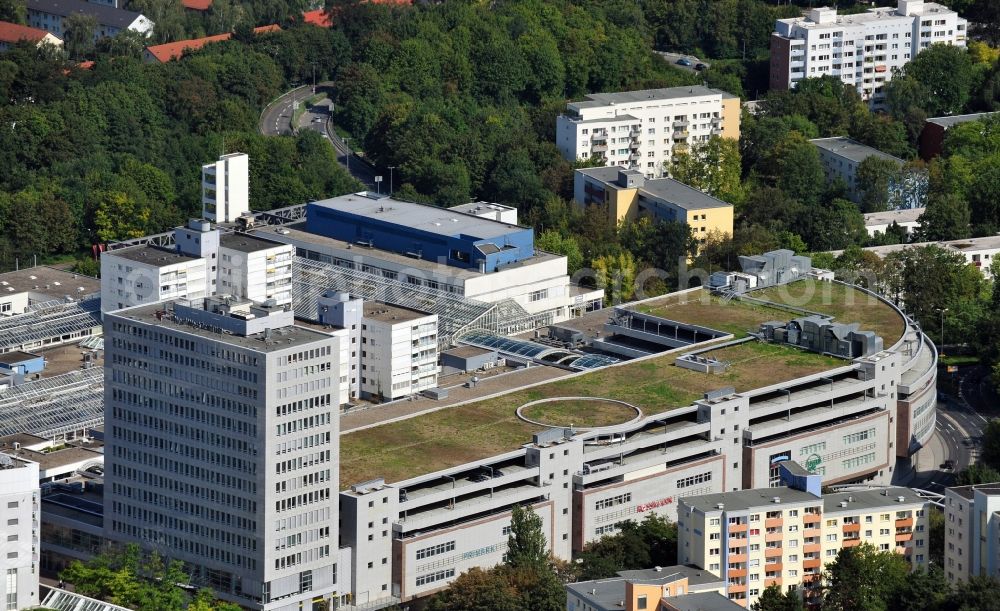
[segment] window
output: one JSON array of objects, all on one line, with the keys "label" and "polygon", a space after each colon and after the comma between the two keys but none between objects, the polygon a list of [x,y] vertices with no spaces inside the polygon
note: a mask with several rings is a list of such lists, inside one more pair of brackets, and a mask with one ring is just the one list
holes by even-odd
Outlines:
[{"label": "window", "polygon": [[536,302],[548,298],[548,289],[543,289],[541,290],[534,291],[529,294],[529,302]]},{"label": "window", "polygon": [[416,579],[416,586],[422,586],[454,577],[455,573],[455,569],[448,569],[418,576]]},{"label": "window", "polygon": [[647,595],[642,595],[637,597],[637,604],[636,608],[642,610],[647,608]]},{"label": "window", "polygon": [[454,551],[455,547],[455,541],[450,541],[448,542],[417,550],[416,557],[418,560],[430,557],[449,552]]}]

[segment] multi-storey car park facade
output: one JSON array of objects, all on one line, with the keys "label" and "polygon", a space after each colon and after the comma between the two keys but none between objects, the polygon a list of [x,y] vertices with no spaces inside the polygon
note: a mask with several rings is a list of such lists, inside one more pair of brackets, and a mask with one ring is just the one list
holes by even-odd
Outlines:
[{"label": "multi-storey car park facade", "polygon": [[568,103],[566,113],[556,118],[556,142],[565,159],[572,161],[587,160],[596,156],[608,166],[618,166],[639,171],[647,178],[659,178],[667,175],[670,161],[676,154],[690,152],[692,145],[702,144],[714,136],[739,139],[741,109],[739,96],[702,86],[685,86],[671,88],[613,93],[589,94],[584,101]]},{"label": "multi-storey car park facade", "polygon": [[183,561],[194,580],[210,585],[220,597],[259,609],[301,610],[335,596],[339,548],[337,544],[338,505],[334,501],[338,488],[338,338],[294,325],[292,311],[223,299],[208,299],[201,302],[168,302],[130,308],[105,315],[106,486],[104,500],[104,534],[117,543],[135,543]]},{"label": "multi-storey car park facade", "polygon": [[[541,516],[552,553],[566,560],[585,544],[653,511],[675,520],[680,497],[779,485],[779,463],[798,459],[827,484],[862,482],[890,485],[897,459],[906,459],[934,432],[937,352],[915,324],[888,302],[841,284],[821,283],[817,294],[830,290],[827,310],[845,322],[848,316],[885,337],[885,347],[863,358],[839,359],[752,340],[700,351],[699,358],[730,365],[718,376],[677,366],[674,359],[695,349],[690,346],[499,396],[454,410],[346,433],[342,441],[341,480],[353,486],[341,494],[341,544],[355,549],[350,589],[355,602],[374,605],[431,594],[472,566],[490,566],[502,561],[512,506],[530,504]],[[536,399],[582,395],[628,400],[643,411],[635,420],[589,430],[569,430],[569,415],[564,428],[534,426],[510,418],[516,407]],[[715,324],[733,332],[792,315],[780,305],[749,313],[750,304],[710,297],[699,289],[635,306],[662,318],[662,323]],[[493,415],[489,437],[481,437],[472,424]],[[824,311],[818,296],[801,307]],[[759,296],[774,300],[781,293],[768,288]],[[398,435],[406,441],[398,447],[384,443]]]},{"label": "multi-storey car park facade", "polygon": [[875,107],[880,107],[885,101],[884,85],[917,54],[933,44],[966,45],[967,21],[945,6],[921,0],[899,0],[896,8],[873,8],[864,13],[839,16],[835,8],[814,8],[804,17],[777,20],[771,37],[770,86],[771,90],[785,90],[793,88],[804,78],[833,76],[856,88],[861,97]]}]

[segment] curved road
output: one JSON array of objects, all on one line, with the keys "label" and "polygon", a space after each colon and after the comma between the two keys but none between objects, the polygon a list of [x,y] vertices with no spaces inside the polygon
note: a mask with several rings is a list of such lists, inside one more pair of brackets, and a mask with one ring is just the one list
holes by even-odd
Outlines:
[{"label": "curved road", "polygon": [[[271,102],[262,112],[259,122],[259,133],[268,136],[291,135],[300,129],[311,129],[319,132],[331,143],[337,153],[338,162],[346,168],[351,175],[371,189],[377,189],[374,180],[376,172],[369,162],[350,152],[348,145],[336,134],[332,121],[333,102],[328,98],[303,112],[296,126],[290,124],[297,103],[301,103],[313,95],[311,86],[305,85],[287,92]],[[332,93],[333,82],[317,83],[316,91]]]}]

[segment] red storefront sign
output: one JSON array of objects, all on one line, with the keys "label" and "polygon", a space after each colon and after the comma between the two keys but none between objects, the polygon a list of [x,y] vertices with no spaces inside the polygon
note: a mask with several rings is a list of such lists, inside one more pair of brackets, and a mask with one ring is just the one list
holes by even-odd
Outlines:
[{"label": "red storefront sign", "polygon": [[674,500],[673,497],[668,497],[661,499],[642,504],[637,505],[636,510],[637,512],[641,513],[672,504]]}]

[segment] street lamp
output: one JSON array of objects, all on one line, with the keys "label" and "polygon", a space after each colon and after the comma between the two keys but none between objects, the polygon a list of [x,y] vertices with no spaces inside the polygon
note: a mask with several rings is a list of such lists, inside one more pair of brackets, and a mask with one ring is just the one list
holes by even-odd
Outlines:
[{"label": "street lamp", "polygon": [[346,168],[348,173],[350,173],[350,169],[349,164],[351,152],[350,150],[349,143],[350,137],[343,137],[342,139],[345,145],[346,150],[345,161]]},{"label": "street lamp", "polygon": [[390,184],[389,195],[391,196],[393,192],[393,170],[394,170],[396,166],[387,166],[390,171]]}]

